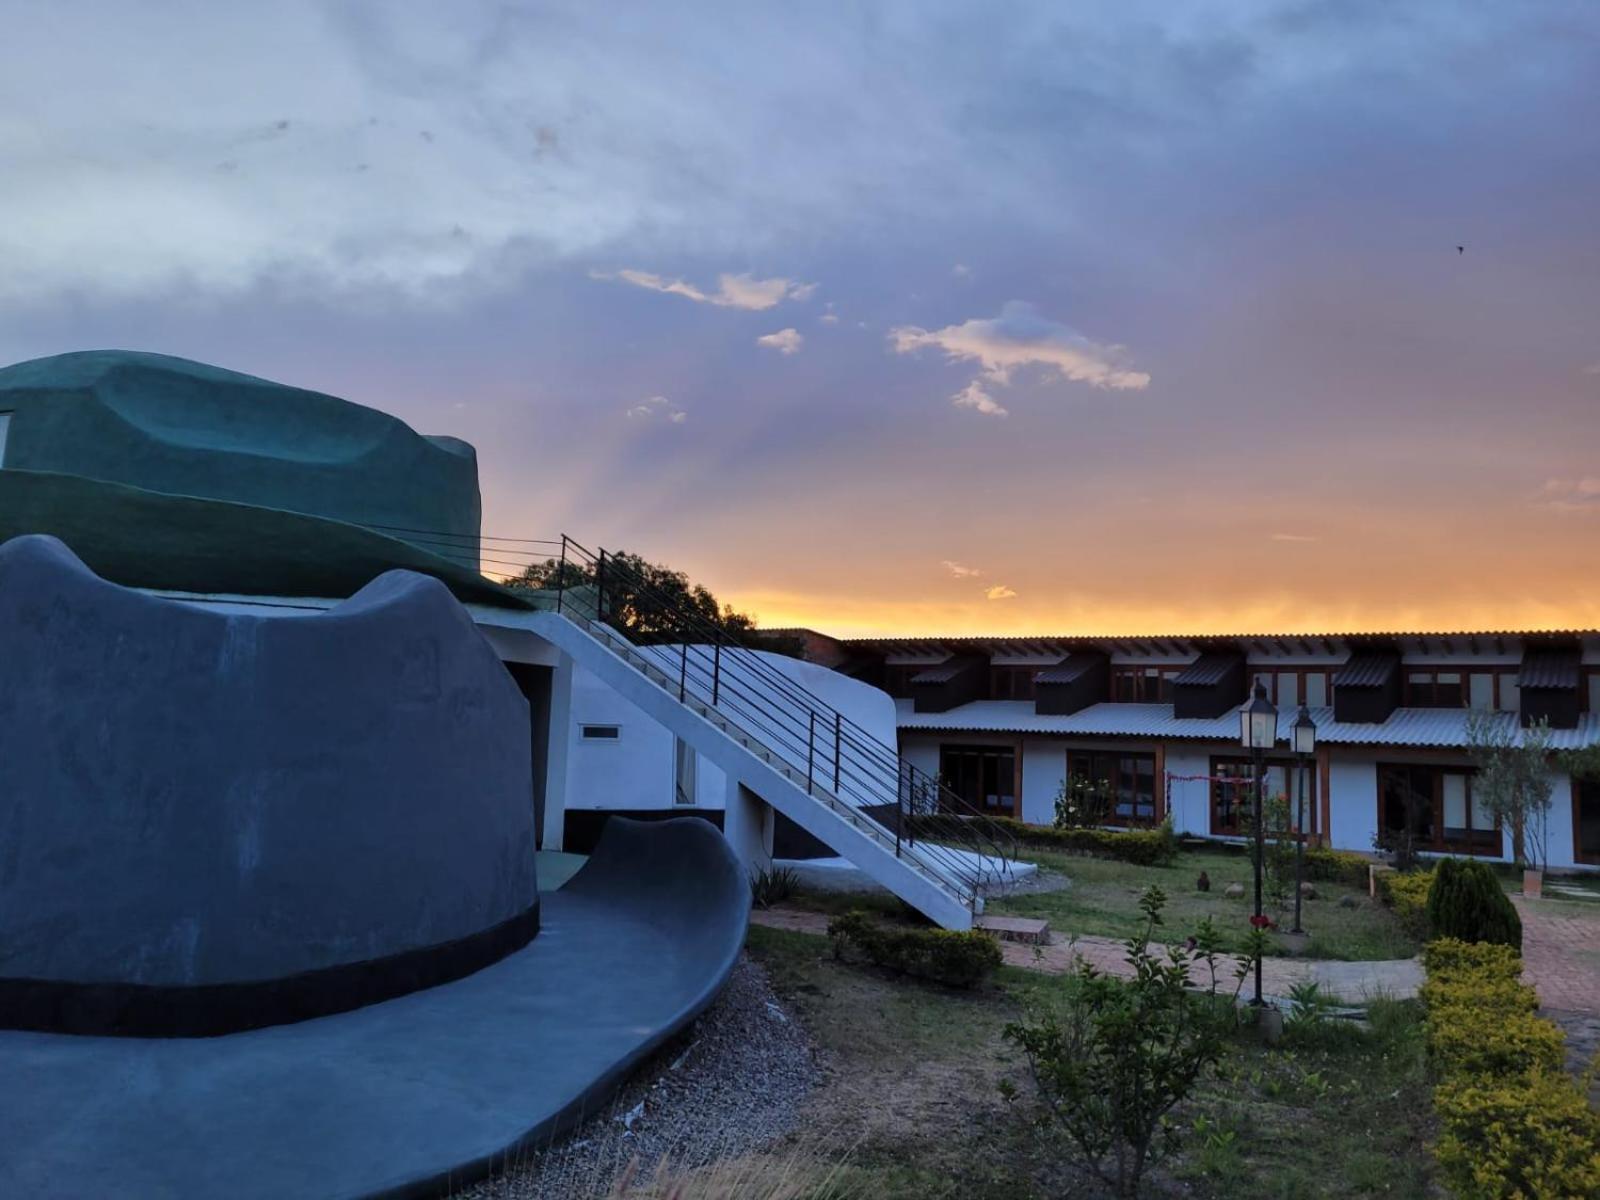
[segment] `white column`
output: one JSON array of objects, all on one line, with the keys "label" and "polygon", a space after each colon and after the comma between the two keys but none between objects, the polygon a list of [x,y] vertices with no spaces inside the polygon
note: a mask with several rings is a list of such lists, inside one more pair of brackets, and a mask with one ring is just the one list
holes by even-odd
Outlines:
[{"label": "white column", "polygon": [[542,850],[559,851],[563,849],[565,812],[569,770],[576,731],[573,722],[572,700],[574,663],[570,656],[562,653],[552,671],[545,771],[544,812]]},{"label": "white column", "polygon": [[725,802],[724,835],[751,877],[771,867],[774,838],[774,811],[767,803],[729,775]]}]

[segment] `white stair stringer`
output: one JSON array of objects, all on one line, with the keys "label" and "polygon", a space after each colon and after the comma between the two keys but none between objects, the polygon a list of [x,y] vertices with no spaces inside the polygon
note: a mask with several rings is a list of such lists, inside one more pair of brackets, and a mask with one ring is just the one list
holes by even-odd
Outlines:
[{"label": "white stair stringer", "polygon": [[[859,868],[867,876],[946,929],[971,929],[976,911],[982,912],[982,898],[970,899],[970,887],[908,843],[897,844],[893,832],[813,780],[808,791],[805,776],[759,740],[691,693],[679,700],[679,681],[609,628],[566,614],[544,611],[529,614],[525,627],[547,640],[779,812]],[[893,803],[897,797],[889,793],[883,803]]]}]

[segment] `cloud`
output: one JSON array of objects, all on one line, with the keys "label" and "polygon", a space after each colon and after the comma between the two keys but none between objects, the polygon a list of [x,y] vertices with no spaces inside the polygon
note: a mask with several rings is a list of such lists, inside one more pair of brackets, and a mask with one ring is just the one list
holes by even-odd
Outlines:
[{"label": "cloud", "polygon": [[1600,476],[1586,476],[1574,479],[1554,478],[1546,481],[1536,500],[1537,504],[1555,511],[1570,512],[1600,512]]},{"label": "cloud", "polygon": [[1020,367],[1038,367],[1051,377],[1114,390],[1139,390],[1149,386],[1150,374],[1127,367],[1125,347],[1093,342],[1067,326],[1041,317],[1029,303],[1011,300],[995,318],[977,318],[932,331],[914,326],[895,327],[888,336],[894,352],[909,355],[925,348],[941,349],[948,360],[978,363],[984,378],[997,385],[1009,385],[1013,372]]},{"label": "cloud", "polygon": [[632,420],[664,421],[674,424],[684,424],[687,419],[687,412],[675,405],[666,396],[654,395],[626,410],[626,416]]},{"label": "cloud", "polygon": [[985,595],[988,600],[993,601],[1005,600],[1017,597],[1017,592],[1005,585],[996,585],[985,589]]},{"label": "cloud", "polygon": [[957,407],[969,408],[985,415],[1003,418],[1008,415],[1008,410],[994,399],[992,395],[985,389],[981,380],[975,379],[967,384],[965,388],[951,397],[952,404]]},{"label": "cloud", "polygon": [[971,274],[971,268],[962,263],[955,263],[952,269],[952,276],[959,278],[969,277]]},{"label": "cloud", "polygon": [[1596,362],[1588,365],[1582,369],[1582,373],[1586,375],[1596,376],[1600,376],[1600,362]]},{"label": "cloud", "polygon": [[770,334],[760,336],[756,340],[758,345],[778,350],[782,354],[787,356],[797,353],[803,344],[805,338],[794,328],[790,327]]},{"label": "cloud", "polygon": [[982,571],[951,560],[942,560],[940,565],[955,578],[959,579],[972,578],[980,575]]},{"label": "cloud", "polygon": [[839,321],[839,317],[833,313],[829,312],[821,315],[818,319],[820,323],[828,325],[836,325]]},{"label": "cloud", "polygon": [[1287,533],[1272,533],[1270,540],[1277,542],[1292,543],[1312,543],[1318,540],[1316,536]]},{"label": "cloud", "polygon": [[657,274],[631,269],[622,269],[615,272],[590,270],[590,278],[605,281],[617,280],[650,290],[681,296],[697,302],[752,311],[762,311],[772,308],[786,299],[805,300],[815,291],[817,284],[800,284],[785,278],[756,279],[749,274],[720,274],[716,291],[707,292],[681,279],[668,279]]}]

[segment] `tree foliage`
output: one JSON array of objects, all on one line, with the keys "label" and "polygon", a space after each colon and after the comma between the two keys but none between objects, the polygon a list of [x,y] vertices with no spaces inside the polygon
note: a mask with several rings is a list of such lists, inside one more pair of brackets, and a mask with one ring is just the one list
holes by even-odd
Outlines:
[{"label": "tree foliage", "polygon": [[523,590],[581,592],[603,603],[603,619],[636,644],[707,640],[720,634],[730,642],[796,655],[800,649],[798,640],[758,632],[754,618],[718,601],[712,592],[681,571],[649,561],[636,554],[620,551],[605,554],[603,566],[553,558],[529,565],[521,574],[506,581],[509,588]]},{"label": "tree foliage", "polygon": [[1494,713],[1476,709],[1469,711],[1466,728],[1469,752],[1478,771],[1472,783],[1473,798],[1513,830],[1516,858],[1541,869],[1545,865],[1548,823],[1554,779],[1550,764],[1550,728],[1546,720],[1519,730]]},{"label": "tree foliage", "polygon": [[[1208,918],[1190,946],[1169,946],[1160,954],[1150,948],[1167,897],[1153,886],[1139,900],[1146,924],[1126,945],[1126,959],[1134,974],[1126,981],[1103,975],[1085,962],[1066,980],[1059,1001],[1030,1021],[1008,1025],[1004,1036],[1025,1053],[1040,1100],[1039,1124],[1063,1132],[1090,1168],[1119,1197],[1136,1196],[1144,1170],[1175,1145],[1176,1131],[1165,1118],[1221,1056],[1225,1037],[1235,1024],[1237,994],[1264,945],[1261,930],[1252,931],[1251,953],[1235,964],[1233,995],[1219,995],[1219,934]],[[1209,988],[1191,991],[1191,973],[1209,967]]]}]

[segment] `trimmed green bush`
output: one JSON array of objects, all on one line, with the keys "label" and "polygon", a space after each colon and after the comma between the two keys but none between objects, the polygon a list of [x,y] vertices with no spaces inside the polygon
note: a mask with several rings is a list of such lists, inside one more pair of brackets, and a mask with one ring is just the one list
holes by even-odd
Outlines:
[{"label": "trimmed green bush", "polygon": [[1446,1181],[1454,1194],[1464,1200],[1561,1200],[1600,1197],[1600,1119],[1571,1078],[1559,1073],[1545,1073],[1503,1081],[1483,1075],[1464,1075],[1446,1081],[1435,1091],[1435,1106],[1444,1127],[1434,1152]]},{"label": "trimmed green bush", "polygon": [[1426,904],[1428,923],[1433,936],[1453,938],[1468,942],[1485,942],[1521,948],[1522,932],[1520,918],[1489,866],[1483,862],[1448,858],[1438,864]]},{"label": "trimmed green bush", "polygon": [[[1176,861],[1179,851],[1178,840],[1170,824],[1165,822],[1153,828],[1121,831],[1090,828],[1062,828],[1032,825],[1009,818],[998,817],[990,819],[1023,845],[1058,851],[1081,853],[1147,866],[1167,866]],[[936,839],[942,836],[957,836],[964,828],[960,818],[941,814],[911,818],[907,825],[916,836]]]},{"label": "trimmed green bush", "polygon": [[957,931],[883,926],[874,922],[865,911],[857,909],[833,919],[827,928],[837,957],[842,957],[847,948],[853,949],[874,964],[898,972],[954,987],[971,988],[987,980],[1002,963],[1001,949],[993,937],[977,931]]},{"label": "trimmed green bush", "polygon": [[1372,859],[1359,853],[1316,846],[1307,846],[1304,851],[1305,876],[1308,880],[1338,883],[1363,889],[1367,886]]},{"label": "trimmed green bush", "polygon": [[1563,1038],[1557,1026],[1535,1015],[1536,995],[1520,979],[1521,959],[1510,946],[1445,938],[1430,942],[1423,952],[1427,978],[1422,990],[1425,1040],[1431,1065],[1442,1078],[1434,1096],[1443,1131],[1434,1151],[1453,1194],[1472,1200],[1536,1200],[1600,1196],[1600,1120],[1576,1082],[1562,1072]]},{"label": "trimmed green bush", "polygon": [[1429,932],[1427,901],[1435,875],[1430,871],[1382,872],[1376,876],[1379,897],[1392,908],[1400,925],[1408,934],[1419,939],[1427,939]]}]

